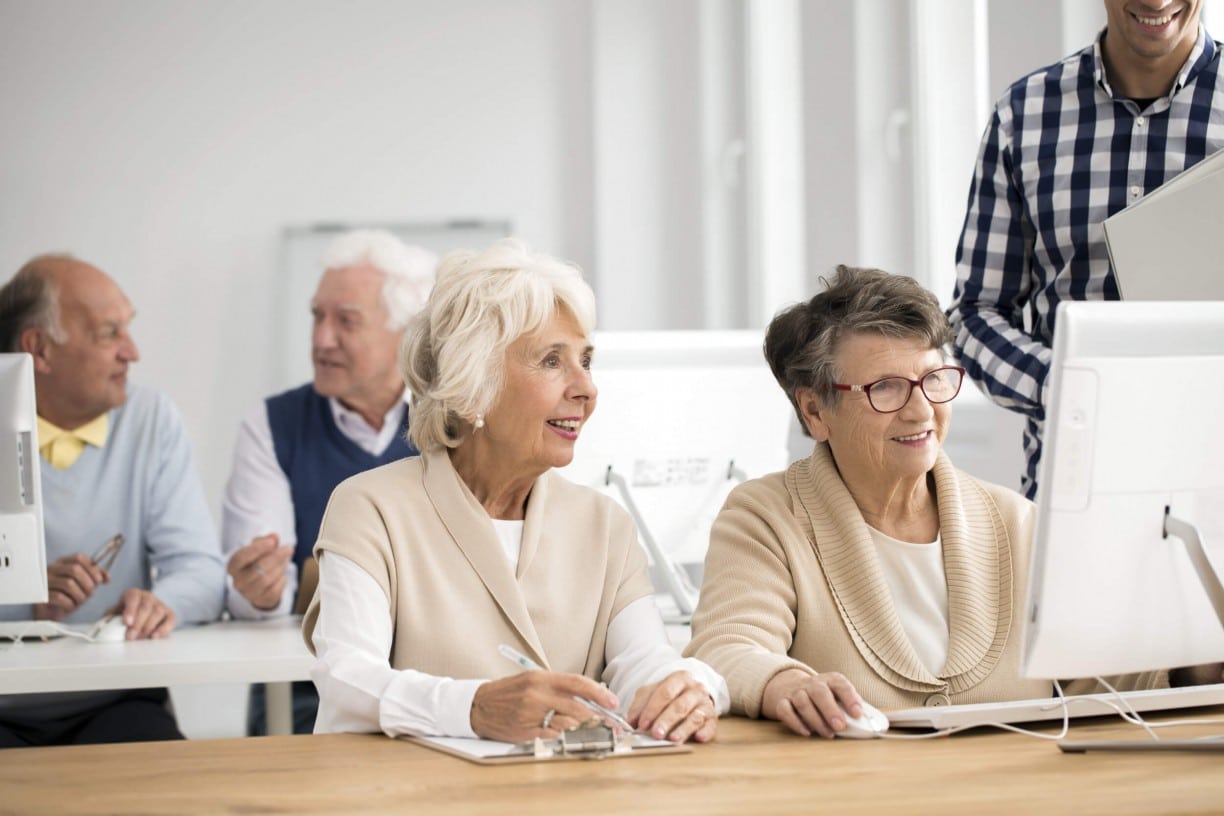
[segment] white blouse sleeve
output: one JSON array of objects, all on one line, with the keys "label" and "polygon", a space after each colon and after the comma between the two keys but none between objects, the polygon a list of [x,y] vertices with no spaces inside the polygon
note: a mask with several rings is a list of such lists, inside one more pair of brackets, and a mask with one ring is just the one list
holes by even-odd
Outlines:
[{"label": "white blouse sleeve", "polygon": [[626,713],[636,691],[642,686],[657,682],[676,671],[686,671],[706,689],[720,715],[729,711],[729,693],[725,680],[707,664],[694,658],[683,658],[669,642],[664,625],[653,598],[648,596],[628,604],[609,624],[605,649],[607,663],[603,678],[620,702],[622,713]]},{"label": "white blouse sleeve", "polygon": [[396,670],[389,665],[393,631],[389,605],[379,584],[352,560],[330,552],[319,560],[319,585],[320,611],[312,639],[317,657],[310,674],[321,698],[314,732],[382,732],[392,737],[405,734],[434,736],[475,737],[470,724],[470,713],[475,691],[486,680],[457,680],[410,670]]},{"label": "white blouse sleeve", "polygon": [[[241,423],[234,449],[234,459],[223,497],[221,525],[221,545],[227,562],[236,550],[250,543],[255,537],[274,532],[278,535],[280,546],[293,548],[296,544],[295,514],[290,485],[276,458],[274,443],[265,404],[261,402]],[[239,619],[257,619],[287,615],[291,612],[297,589],[297,569],[291,560],[286,567],[286,583],[279,604],[271,610],[260,610],[234,588],[232,576],[227,575],[227,608],[232,616]]]}]

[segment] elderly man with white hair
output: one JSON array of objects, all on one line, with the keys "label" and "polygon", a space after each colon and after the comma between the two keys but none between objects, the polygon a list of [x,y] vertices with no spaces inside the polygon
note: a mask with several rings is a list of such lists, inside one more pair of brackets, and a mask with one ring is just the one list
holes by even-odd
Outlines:
[{"label": "elderly man with white hair", "polygon": [[[250,619],[286,615],[309,602],[316,574],[311,553],[332,488],[351,475],[417,453],[406,437],[409,418],[404,383],[396,362],[403,327],[425,302],[433,282],[436,257],[426,250],[406,245],[386,231],[362,230],[342,234],[327,249],[323,258],[324,271],[311,304],[313,381],[263,400],[243,422],[236,441],[233,464],[223,500],[222,546],[228,560],[229,586],[227,608],[233,617]],[[310,732],[318,699],[309,683],[299,683],[294,690],[295,732]],[[262,689],[252,700],[251,731],[258,734],[262,725]]]}]

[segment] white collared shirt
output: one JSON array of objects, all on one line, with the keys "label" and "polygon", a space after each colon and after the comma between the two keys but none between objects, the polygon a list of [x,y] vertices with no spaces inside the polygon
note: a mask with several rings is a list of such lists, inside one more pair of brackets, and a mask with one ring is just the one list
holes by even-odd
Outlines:
[{"label": "white collared shirt", "polygon": [[[296,523],[290,483],[277,459],[265,402],[261,401],[242,422],[235,445],[233,465],[223,497],[221,535],[223,554],[227,560],[237,549],[250,543],[256,537],[276,532],[281,546],[296,547]],[[336,397],[327,399],[337,426],[345,437],[372,455],[381,455],[394,440],[402,424],[408,393],[405,388],[404,398],[396,402],[386,414],[380,429],[374,429],[357,412],[344,407]],[[297,589],[297,572],[292,560],[287,566],[287,583],[278,606],[270,610],[259,610],[233,588],[232,578],[228,578],[227,609],[235,618],[254,619],[285,615],[291,612]]]},{"label": "white collared shirt", "polygon": [[[337,426],[343,435],[368,453],[376,456],[382,454],[393,441],[399,431],[406,405],[408,394],[405,389],[404,398],[394,403],[384,416],[381,428],[376,430],[356,411],[348,408],[335,398],[329,398],[328,403]],[[266,425],[266,409],[263,413]]]}]

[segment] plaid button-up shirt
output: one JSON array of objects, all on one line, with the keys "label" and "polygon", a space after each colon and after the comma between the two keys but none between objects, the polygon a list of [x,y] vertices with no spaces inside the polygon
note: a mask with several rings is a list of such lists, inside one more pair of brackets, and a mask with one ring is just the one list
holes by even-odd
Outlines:
[{"label": "plaid button-up shirt", "polygon": [[1043,417],[1043,388],[1049,366],[1056,307],[1061,300],[1119,299],[1118,287],[1110,266],[1102,225],[1106,218],[1224,146],[1224,78],[1220,74],[1220,46],[1200,27],[1196,44],[1167,95],[1143,104],[1117,95],[1107,80],[1101,54],[1104,29],[1092,46],[1016,81],[999,100],[982,140],[957,255],[957,284],[949,314],[954,332],[954,353],[969,375],[998,403],[1028,416],[1024,437],[1027,465],[1022,484],[1029,498],[1035,496]]}]

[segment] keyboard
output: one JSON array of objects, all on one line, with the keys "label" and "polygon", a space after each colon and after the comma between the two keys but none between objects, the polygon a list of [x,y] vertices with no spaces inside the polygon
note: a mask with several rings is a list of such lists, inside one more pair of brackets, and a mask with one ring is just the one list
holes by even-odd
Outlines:
[{"label": "keyboard", "polygon": [[88,637],[87,630],[75,626],[48,620],[23,620],[19,621],[0,621],[0,642],[25,639],[44,639],[57,638],[67,635],[78,637]]},{"label": "keyboard", "polygon": [[[1063,701],[1056,697],[990,703],[962,704],[913,708],[885,712],[891,727],[932,729],[937,730],[994,723],[1018,723],[1060,720],[1064,717]],[[1135,712],[1163,711],[1208,706],[1224,705],[1224,683],[1208,685],[1122,692],[1118,695],[1106,692],[1066,697],[1066,713],[1070,718],[1117,715],[1123,697]]]}]

